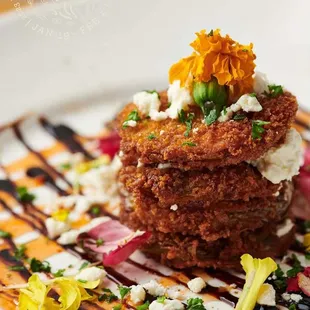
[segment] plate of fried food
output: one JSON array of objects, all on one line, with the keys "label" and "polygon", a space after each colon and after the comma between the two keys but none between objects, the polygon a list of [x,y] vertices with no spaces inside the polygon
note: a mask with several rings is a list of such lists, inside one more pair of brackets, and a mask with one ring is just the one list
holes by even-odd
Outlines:
[{"label": "plate of fried food", "polygon": [[[218,29],[198,31],[190,44],[193,52],[168,67],[169,83],[164,90],[156,89],[116,92],[91,105],[50,109],[40,114],[28,115],[1,128],[0,195],[0,309],[11,310],[61,309],[214,310],[310,309],[310,153],[308,144],[310,115],[299,108],[296,97],[285,87],[269,80],[255,65],[256,56],[252,44],[242,44]],[[101,124],[103,113],[107,121]]]}]

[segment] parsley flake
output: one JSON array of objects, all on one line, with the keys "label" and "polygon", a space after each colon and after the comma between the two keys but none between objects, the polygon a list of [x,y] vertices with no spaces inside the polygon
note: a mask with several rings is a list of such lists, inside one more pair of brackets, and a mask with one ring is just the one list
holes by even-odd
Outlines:
[{"label": "parsley flake", "polygon": [[115,305],[112,309],[115,310],[121,310],[122,309],[122,305],[120,304]]},{"label": "parsley flake", "polygon": [[164,303],[166,299],[166,297],[164,296],[160,296],[158,297],[157,298],[157,302],[160,303],[164,304]]},{"label": "parsley flake", "polygon": [[157,138],[156,137],[154,133],[152,133],[148,136],[148,140],[152,140]]},{"label": "parsley flake", "polygon": [[187,310],[205,310],[205,308],[203,304],[203,300],[200,298],[191,298],[187,300]]},{"label": "parsley flake", "polygon": [[214,123],[218,118],[218,113],[216,109],[212,109],[209,113],[210,114],[206,115],[205,120],[205,122],[208,126]]},{"label": "parsley flake", "polygon": [[242,114],[236,114],[233,118],[233,120],[237,121],[242,120],[246,118],[246,115]]},{"label": "parsley flake", "polygon": [[149,307],[150,303],[151,302],[147,301],[145,303],[141,305],[136,307],[137,310],[147,310]]},{"label": "parsley flake", "polygon": [[185,137],[188,137],[190,132],[192,128],[192,123],[195,116],[195,114],[193,113],[189,113],[185,122],[186,126],[186,132],[184,134]]},{"label": "parsley flake", "polygon": [[140,118],[137,110],[135,110],[131,111],[128,115],[126,120],[123,124],[123,128],[127,128],[128,126],[128,121],[136,121],[136,122],[141,120],[141,118]]},{"label": "parsley flake", "polygon": [[188,141],[185,142],[184,143],[183,141],[182,146],[188,146],[193,147],[197,146],[194,142]]},{"label": "parsley flake", "polygon": [[255,93],[250,93],[249,96],[252,97],[257,97],[257,94]]},{"label": "parsley flake", "polygon": [[77,280],[82,283],[87,283],[87,280],[79,279]]},{"label": "parsley flake", "polygon": [[99,215],[101,210],[100,206],[96,205],[92,207],[90,211],[92,215],[97,216]]},{"label": "parsley flake", "polygon": [[291,304],[288,309],[291,310],[297,310],[296,305],[295,304]]},{"label": "parsley flake", "polygon": [[26,270],[24,266],[20,266],[16,265],[17,266],[11,266],[10,265],[9,270],[14,271],[19,271]]},{"label": "parsley flake", "polygon": [[263,126],[271,123],[269,122],[258,120],[252,120],[252,138],[255,139],[261,139],[261,134],[265,132],[265,128],[264,130]]},{"label": "parsley flake", "polygon": [[106,288],[102,290],[105,292],[105,293],[99,296],[98,295],[98,299],[101,303],[101,301],[106,301],[108,303],[112,303],[114,301],[118,300],[118,297],[109,289]]},{"label": "parsley flake", "polygon": [[30,268],[32,272],[51,272],[51,267],[49,262],[45,261],[41,262],[41,261],[35,258],[32,258],[30,261]]},{"label": "parsley flake", "polygon": [[14,257],[18,260],[24,259],[26,257],[25,253],[27,248],[26,247],[25,245],[20,245],[22,246],[17,247],[15,251],[14,252]]},{"label": "parsley flake", "polygon": [[53,276],[56,277],[63,277],[65,270],[66,269],[60,269],[55,273],[53,273]]},{"label": "parsley flake", "polygon": [[0,238],[10,238],[12,235],[10,233],[3,230],[0,230]]},{"label": "parsley flake", "polygon": [[79,269],[79,271],[80,271],[86,268],[89,264],[89,262],[84,262]]},{"label": "parsley flake", "polygon": [[98,247],[104,244],[104,240],[100,238],[96,240],[96,243],[97,247]]},{"label": "parsley flake", "polygon": [[308,253],[305,253],[305,258],[308,260],[310,260],[310,252],[306,252]]},{"label": "parsley flake", "polygon": [[184,110],[182,108],[178,113],[178,118],[181,123],[185,124],[186,119],[186,115]]},{"label": "parsley flake", "polygon": [[61,170],[68,170],[72,168],[72,167],[71,163],[64,163],[60,165]]},{"label": "parsley flake", "polygon": [[301,263],[295,254],[293,254],[291,258],[293,262],[293,267],[286,272],[288,278],[289,276],[289,278],[297,276],[298,273],[304,270],[304,269],[301,265]]},{"label": "parsley flake", "polygon": [[124,298],[131,290],[131,288],[129,287],[123,286],[119,286],[118,288],[120,293],[121,299],[125,299]]},{"label": "parsley flake", "polygon": [[268,85],[269,93],[267,93],[265,92],[264,94],[269,97],[274,98],[275,98],[283,94],[284,93],[283,88],[281,85],[277,85],[273,84],[272,85]]},{"label": "parsley flake", "polygon": [[30,203],[36,198],[34,194],[29,193],[27,187],[17,187],[17,192],[19,200],[22,202]]}]

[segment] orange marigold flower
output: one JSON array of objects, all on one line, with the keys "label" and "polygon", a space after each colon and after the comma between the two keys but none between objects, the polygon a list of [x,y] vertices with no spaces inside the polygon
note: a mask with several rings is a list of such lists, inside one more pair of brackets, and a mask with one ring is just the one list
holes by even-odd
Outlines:
[{"label": "orange marigold flower", "polygon": [[225,85],[232,86],[234,93],[244,93],[253,90],[253,76],[255,67],[254,60],[257,58],[253,52],[253,44],[247,45],[242,45],[234,41],[228,35],[222,37],[218,29],[208,34],[203,30],[196,34],[197,38],[189,45],[195,50],[191,56],[182,59],[171,67],[169,73],[169,79],[171,84],[174,80],[180,80],[182,87],[193,80],[208,82],[212,76],[216,77],[220,85]]}]

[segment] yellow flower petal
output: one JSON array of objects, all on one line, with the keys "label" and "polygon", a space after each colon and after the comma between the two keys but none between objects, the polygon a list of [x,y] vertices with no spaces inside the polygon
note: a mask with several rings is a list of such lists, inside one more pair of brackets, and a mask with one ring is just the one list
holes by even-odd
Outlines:
[{"label": "yellow flower petal", "polygon": [[304,235],[304,239],[303,244],[306,249],[307,252],[310,252],[310,233],[306,233],[308,234]]},{"label": "yellow flower petal", "polygon": [[66,310],[77,310],[79,307],[81,303],[81,294],[78,286],[76,282],[76,281],[69,279],[64,278],[60,278],[53,282],[59,287],[61,291],[59,301],[61,304],[61,309]]},{"label": "yellow flower petal", "polygon": [[78,164],[75,169],[77,173],[82,174],[90,170],[91,169],[100,167],[100,166],[109,164],[111,161],[110,156],[106,155],[103,155],[98,158],[94,160],[83,163]]},{"label": "yellow flower petal", "polygon": [[250,254],[244,254],[241,258],[241,264],[243,268],[246,273],[246,281],[242,293],[240,297],[237,305],[235,309],[238,310],[250,310],[254,309],[257,300],[262,286],[265,281],[270,274],[277,269],[277,264],[271,258],[259,259],[254,259]]},{"label": "yellow flower petal", "polygon": [[89,289],[93,289],[97,287],[98,287],[99,283],[100,283],[100,279],[99,279],[95,281],[91,281],[83,282],[78,281],[78,285],[83,288]]},{"label": "yellow flower petal", "polygon": [[52,214],[52,218],[58,221],[65,222],[67,221],[69,215],[69,211],[64,209],[59,209],[61,210],[56,211]]}]

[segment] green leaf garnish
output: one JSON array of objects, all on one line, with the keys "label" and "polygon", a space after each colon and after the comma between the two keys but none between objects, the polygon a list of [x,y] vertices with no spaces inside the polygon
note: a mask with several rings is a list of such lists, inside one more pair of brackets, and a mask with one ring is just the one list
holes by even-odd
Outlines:
[{"label": "green leaf garnish", "polygon": [[178,113],[178,118],[181,123],[185,124],[186,119],[186,115],[184,110],[182,108]]},{"label": "green leaf garnish", "polygon": [[51,267],[49,262],[45,261],[41,262],[41,261],[35,258],[32,258],[30,261],[30,268],[32,272],[51,272]]},{"label": "green leaf garnish", "polygon": [[152,133],[148,136],[148,140],[152,140],[157,138],[156,137],[154,133]]},{"label": "green leaf garnish", "polygon": [[3,230],[0,230],[0,238],[10,238],[12,236],[11,233],[7,232]]},{"label": "green leaf garnish", "polygon": [[218,118],[217,112],[216,109],[212,109],[206,117],[205,116],[205,121],[207,125],[210,125],[214,123]]},{"label": "green leaf garnish", "polygon": [[233,118],[233,120],[237,121],[242,120],[246,118],[246,115],[242,114],[236,114]]},{"label": "green leaf garnish", "polygon": [[289,278],[297,276],[298,273],[304,270],[304,269],[301,265],[301,263],[295,254],[293,254],[291,258],[293,261],[293,265],[291,269],[286,272],[288,278],[289,276]]},{"label": "green leaf garnish", "polygon": [[252,138],[255,139],[261,139],[261,134],[265,132],[265,128],[264,130],[263,126],[271,123],[269,122],[258,120],[252,120]]},{"label": "green leaf garnish", "polygon": [[123,286],[119,286],[118,288],[120,293],[121,299],[125,299],[124,298],[131,290],[131,288],[129,287]]},{"label": "green leaf garnish", "polygon": [[116,305],[111,309],[116,310],[121,310],[122,309],[122,305],[120,304]]},{"label": "green leaf garnish", "polygon": [[79,279],[77,280],[82,283],[87,283],[87,280]]},{"label": "green leaf garnish", "polygon": [[128,127],[127,122],[131,120],[134,121],[138,122],[139,121],[142,119],[140,118],[137,110],[134,110],[132,111],[128,114],[126,121],[123,124],[123,128],[127,128]]},{"label": "green leaf garnish", "polygon": [[161,297],[157,297],[157,301],[158,303],[162,303],[163,304],[165,302],[166,298],[165,296],[159,296]]},{"label": "green leaf garnish", "polygon": [[106,301],[108,303],[112,303],[114,301],[118,300],[118,297],[109,289],[103,289],[103,290],[105,293],[99,296],[98,295],[98,299],[101,303],[101,301]]},{"label": "green leaf garnish", "polygon": [[185,137],[188,137],[190,132],[192,128],[192,123],[195,116],[195,114],[193,113],[189,113],[187,116],[187,118],[185,122],[186,126],[186,132],[184,134]]},{"label": "green leaf garnish", "polygon": [[15,251],[14,252],[14,257],[18,260],[24,259],[26,257],[25,253],[27,248],[26,247],[25,245],[20,245],[22,246],[17,247]]},{"label": "green leaf garnish", "polygon": [[257,97],[257,94],[255,93],[250,93],[249,96],[252,97]]},{"label": "green leaf garnish", "polygon": [[195,143],[190,141],[185,141],[187,142],[183,142],[182,145],[183,146],[187,146],[194,147],[197,145]]},{"label": "green leaf garnish", "polygon": [[148,301],[147,300],[144,304],[136,307],[137,310],[147,310],[149,308],[150,302]]},{"label": "green leaf garnish", "polygon": [[80,271],[86,268],[89,264],[89,262],[84,262],[79,269],[79,271]]},{"label": "green leaf garnish", "polygon": [[29,190],[25,187],[17,187],[17,192],[19,200],[23,202],[30,203],[36,198],[35,195],[32,194],[27,191]]},{"label": "green leaf garnish", "polygon": [[272,85],[268,85],[269,93],[265,92],[264,94],[269,97],[274,98],[278,97],[278,96],[283,94],[284,93],[283,88],[281,85],[277,85],[273,84]]},{"label": "green leaf garnish", "polygon": [[72,164],[70,163],[64,163],[60,165],[61,170],[68,170],[72,168]]},{"label": "green leaf garnish", "polygon": [[305,254],[305,258],[308,260],[310,260],[310,252],[308,252]]},{"label": "green leaf garnish", "polygon": [[291,304],[288,309],[291,310],[297,310],[296,305],[295,304]]},{"label": "green leaf garnish", "polygon": [[65,270],[66,269],[60,269],[55,273],[53,273],[53,276],[56,277],[63,277]]},{"label": "green leaf garnish", "polygon": [[205,308],[203,304],[203,300],[200,298],[191,298],[187,300],[187,310],[205,310]]},{"label": "green leaf garnish", "polygon": [[100,238],[96,240],[96,243],[97,247],[98,247],[104,244],[104,240]]}]

